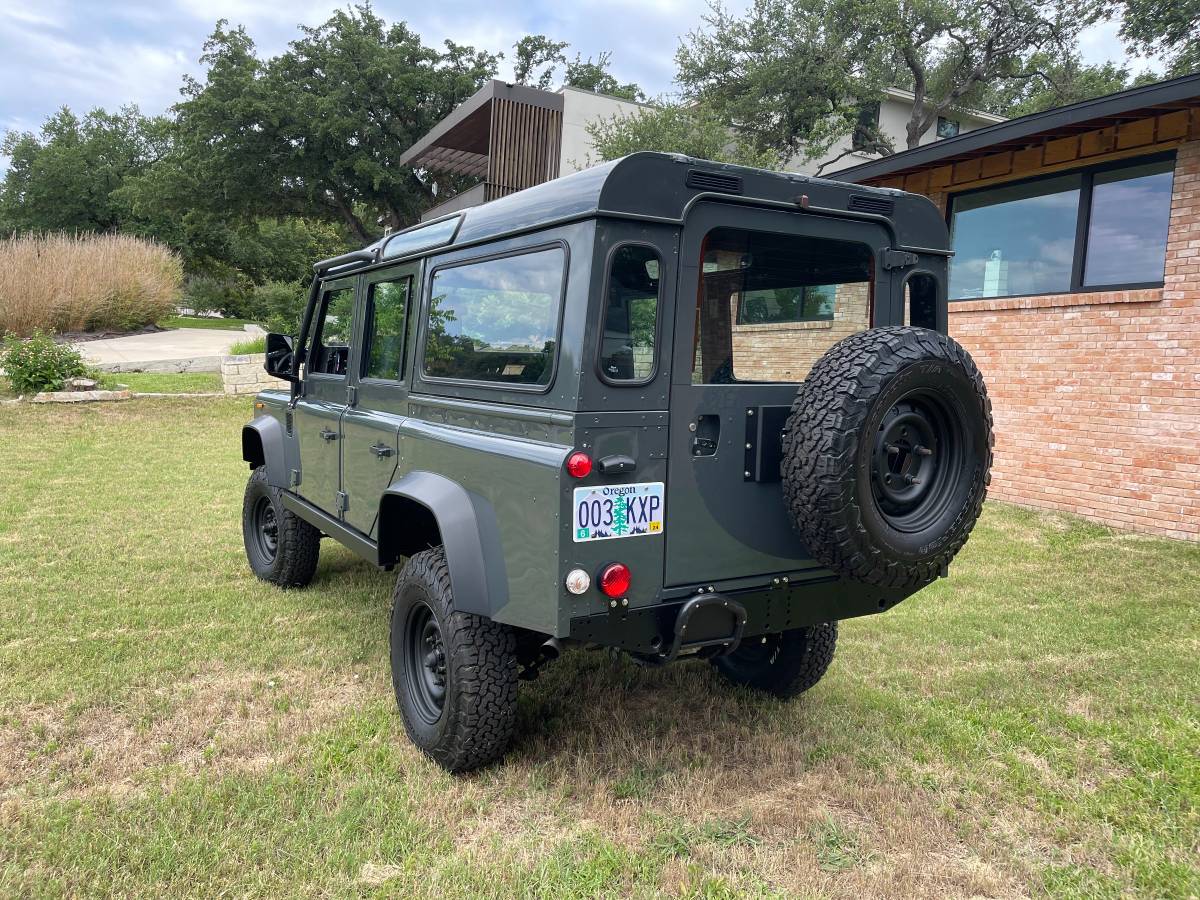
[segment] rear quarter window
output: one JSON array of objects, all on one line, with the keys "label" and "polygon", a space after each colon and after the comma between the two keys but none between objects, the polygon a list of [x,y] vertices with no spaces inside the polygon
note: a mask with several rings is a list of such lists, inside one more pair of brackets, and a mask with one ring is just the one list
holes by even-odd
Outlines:
[{"label": "rear quarter window", "polygon": [[553,372],[564,283],[566,256],[563,247],[552,247],[519,254],[442,268],[433,272],[425,335],[423,370],[427,377],[534,386],[549,385]]}]

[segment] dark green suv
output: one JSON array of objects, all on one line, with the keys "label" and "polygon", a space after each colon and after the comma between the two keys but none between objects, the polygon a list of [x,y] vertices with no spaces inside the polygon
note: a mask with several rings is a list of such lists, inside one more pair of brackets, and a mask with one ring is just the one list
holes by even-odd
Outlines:
[{"label": "dark green suv", "polygon": [[731,681],[790,697],[816,684],[832,661],[838,620],[886,610],[944,573],[980,514],[991,467],[991,412],[983,381],[967,353],[946,335],[947,230],[935,206],[920,196],[644,152],[398,232],[364,249],[319,263],[298,338],[270,334],[266,367],[291,388],[260,393],[241,440],[250,469],[242,531],[254,573],[282,587],[304,587],[314,576],[321,537],[332,537],[383,569],[400,566],[391,615],[391,663],[397,701],[412,740],[442,765],[458,772],[502,755],[514,727],[517,684],[572,645],[619,647],[647,665],[704,657]]}]

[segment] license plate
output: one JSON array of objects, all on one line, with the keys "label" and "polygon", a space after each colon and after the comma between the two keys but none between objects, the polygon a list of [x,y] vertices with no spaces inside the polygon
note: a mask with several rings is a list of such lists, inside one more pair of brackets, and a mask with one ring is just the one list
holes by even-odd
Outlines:
[{"label": "license plate", "polygon": [[573,540],[577,542],[659,534],[664,531],[664,482],[575,488],[573,494]]}]

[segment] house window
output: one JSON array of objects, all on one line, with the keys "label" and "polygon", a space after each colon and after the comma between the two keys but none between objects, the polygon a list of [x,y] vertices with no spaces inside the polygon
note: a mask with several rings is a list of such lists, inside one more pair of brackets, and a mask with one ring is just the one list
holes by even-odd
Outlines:
[{"label": "house window", "polygon": [[880,113],[880,104],[877,102],[863,105],[859,109],[856,124],[852,134],[852,149],[857,150],[863,150],[873,146],[877,143]]},{"label": "house window", "polygon": [[951,300],[1059,293],[1104,287],[1150,286],[1162,283],[1174,164],[1173,156],[1100,167],[967,193],[953,199],[951,214],[952,246],[956,255],[951,259],[949,294]]},{"label": "house window", "polygon": [[960,121],[952,120],[939,116],[937,120],[936,131],[936,138],[941,139],[951,138],[958,135],[960,131]]}]

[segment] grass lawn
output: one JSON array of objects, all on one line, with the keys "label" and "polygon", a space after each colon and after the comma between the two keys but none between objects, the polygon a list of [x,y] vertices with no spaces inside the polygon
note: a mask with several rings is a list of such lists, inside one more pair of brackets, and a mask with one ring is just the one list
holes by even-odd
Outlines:
[{"label": "grass lawn", "polygon": [[177,394],[222,392],[222,381],[219,373],[153,373],[129,372],[127,373],[108,373],[101,376],[101,388],[111,390],[121,383],[136,393],[166,393]]},{"label": "grass lawn", "polygon": [[245,324],[259,324],[251,320],[240,319],[174,315],[163,319],[157,323],[160,327],[169,329],[178,328],[198,328],[224,330],[235,330],[242,331]]},{"label": "grass lawn", "polygon": [[950,576],[885,615],[844,623],[838,656],[825,681],[788,705],[724,686],[702,662],[649,671],[603,653],[573,653],[522,690],[518,741],[505,764],[456,780],[427,762],[407,744],[391,695],[385,636],[392,576],[376,572],[336,545],[325,544],[315,586],[286,593],[254,581],[243,560],[238,520],[244,478],[237,435],[250,401],[184,399],[73,407],[0,407],[0,877],[0,896],[155,895],[480,897],[688,896],[1193,896],[1200,892],[1200,546],[1119,534],[1075,520],[992,504]]}]

